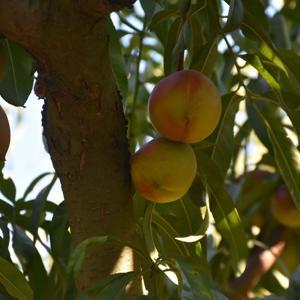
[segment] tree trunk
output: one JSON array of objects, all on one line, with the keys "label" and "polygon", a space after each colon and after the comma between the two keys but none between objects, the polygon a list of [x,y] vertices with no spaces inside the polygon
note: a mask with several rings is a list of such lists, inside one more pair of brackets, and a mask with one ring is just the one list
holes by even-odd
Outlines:
[{"label": "tree trunk", "polygon": [[[129,169],[129,155],[126,134],[126,123],[123,112],[121,100],[117,90],[109,59],[108,46],[108,36],[106,30],[106,20],[108,12],[98,11],[109,8],[109,1],[90,1],[89,11],[82,11],[81,1],[34,1],[0,0],[0,31],[9,38],[20,44],[37,60],[39,79],[46,89],[46,99],[43,111],[43,125],[49,151],[55,169],[60,179],[69,215],[72,238],[76,244],[85,239],[92,236],[113,234],[124,239],[132,240],[134,235],[133,210]],[[98,247],[91,247],[88,251],[78,282],[78,288],[81,290],[99,278],[114,272],[134,270],[133,253],[128,249],[124,250],[114,244]],[[93,16],[89,14],[93,2],[103,3]]]}]

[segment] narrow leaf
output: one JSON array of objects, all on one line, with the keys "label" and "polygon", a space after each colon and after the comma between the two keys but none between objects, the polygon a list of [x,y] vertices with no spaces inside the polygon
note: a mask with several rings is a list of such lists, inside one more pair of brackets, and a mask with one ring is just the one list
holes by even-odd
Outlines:
[{"label": "narrow leaf", "polygon": [[35,178],[30,184],[25,191],[22,197],[22,199],[24,199],[25,201],[26,198],[39,182],[45,177],[51,174],[52,173],[47,172],[45,173],[43,173]]},{"label": "narrow leaf", "polygon": [[33,292],[30,287],[23,274],[12,264],[0,257],[0,281],[10,295],[20,300],[28,300],[33,299]]},{"label": "narrow leaf", "polygon": [[153,28],[161,22],[174,16],[179,16],[179,14],[176,10],[172,9],[164,9],[166,10],[161,10],[154,14],[151,21],[149,26],[149,30],[153,30]]},{"label": "narrow leaf", "polygon": [[222,32],[229,32],[234,30],[237,29],[243,20],[244,16],[244,9],[243,4],[241,0],[231,0],[230,3],[230,7],[228,15],[228,19],[226,24],[222,30]]},{"label": "narrow leaf", "polygon": [[247,256],[247,249],[246,236],[242,226],[240,218],[238,213],[229,194],[225,189],[223,177],[220,172],[216,164],[208,157],[200,152],[196,153],[198,164],[198,175],[207,187],[210,194],[210,207],[216,223],[217,228],[227,241],[229,245],[232,259],[232,264],[235,270],[238,270],[238,263]]},{"label": "narrow leaf", "polygon": [[212,158],[218,166],[224,178],[230,165],[231,160],[233,155],[234,147],[234,132],[233,132],[235,117],[239,107],[239,104],[242,98],[233,93],[231,93],[222,97],[223,111],[221,119],[217,129],[216,137],[214,145],[212,154]]},{"label": "narrow leaf", "polygon": [[274,150],[275,159],[280,172],[288,187],[293,199],[296,206],[300,211],[300,154],[297,148],[288,137],[283,127],[282,121],[278,113],[277,108],[270,104],[265,103],[264,106],[267,109],[263,110],[257,108],[257,110],[261,116],[267,128]]},{"label": "narrow leaf", "polygon": [[15,106],[23,106],[25,103],[32,89],[33,81],[33,61],[30,55],[26,52],[19,46],[12,42],[6,39],[4,45],[7,69],[5,73],[5,77],[0,83],[0,95],[9,103]]},{"label": "narrow leaf", "polygon": [[80,298],[77,300],[81,299],[80,297],[83,297],[83,299],[100,300],[125,300],[127,299],[125,291],[126,286],[138,275],[133,272],[123,273],[115,274],[103,279],[98,283],[87,289],[88,290],[78,297]]},{"label": "narrow leaf", "polygon": [[40,224],[41,218],[41,216],[44,210],[45,204],[47,200],[47,198],[57,179],[57,175],[54,175],[52,181],[45,187],[40,191],[36,198],[34,202],[33,208],[33,212],[32,221],[34,238],[36,238],[38,228]]}]

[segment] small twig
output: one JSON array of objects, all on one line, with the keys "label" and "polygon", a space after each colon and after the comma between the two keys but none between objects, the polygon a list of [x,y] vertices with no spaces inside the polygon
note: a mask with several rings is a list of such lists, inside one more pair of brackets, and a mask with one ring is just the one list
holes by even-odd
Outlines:
[{"label": "small twig", "polygon": [[137,32],[137,33],[141,34],[143,30],[145,29],[141,30],[131,23],[126,20],[121,14],[118,14],[120,21],[130,28]]}]

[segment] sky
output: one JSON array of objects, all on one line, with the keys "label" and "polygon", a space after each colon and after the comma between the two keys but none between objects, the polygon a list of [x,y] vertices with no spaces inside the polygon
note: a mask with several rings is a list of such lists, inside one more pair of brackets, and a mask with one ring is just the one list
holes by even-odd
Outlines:
[{"label": "sky", "polygon": [[[42,140],[41,111],[44,100],[38,100],[34,93],[31,94],[25,105],[27,108],[17,108],[8,104],[1,99],[0,104],[6,112],[8,117],[11,129],[11,142],[9,150],[7,154],[5,166],[3,172],[5,177],[11,177],[15,183],[17,188],[17,197],[20,197],[33,179],[44,172],[54,172],[49,154],[45,150]],[[57,203],[61,202],[63,198],[60,186],[61,185],[57,182],[49,197],[51,200]],[[42,180],[41,182],[33,192],[35,196],[51,179],[51,175]]]}]

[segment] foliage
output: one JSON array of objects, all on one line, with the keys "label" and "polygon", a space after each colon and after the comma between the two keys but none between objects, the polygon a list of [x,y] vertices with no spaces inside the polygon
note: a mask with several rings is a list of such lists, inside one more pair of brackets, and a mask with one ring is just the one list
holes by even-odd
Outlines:
[{"label": "foliage", "polygon": [[[136,194],[134,198],[136,225],[140,240],[135,245],[116,236],[94,237],[82,243],[74,250],[71,244],[65,207],[49,201],[48,195],[57,177],[52,174],[42,174],[33,181],[21,198],[16,199],[16,188],[12,179],[0,178],[0,233],[0,293],[7,299],[32,299],[32,292],[35,299],[124,299],[127,284],[142,276],[148,294],[136,299],[227,299],[225,295],[232,295],[231,283],[243,270],[245,262],[258,249],[268,249],[270,238],[281,229],[270,213],[270,199],[277,186],[284,183],[288,186],[296,206],[300,209],[300,161],[299,144],[300,122],[300,2],[294,0],[284,1],[282,9],[273,13],[271,4],[265,0],[140,0],[132,11],[128,9],[113,14],[107,23],[110,40],[110,52],[117,85],[123,98],[124,110],[129,123],[128,134],[131,153],[151,138],[157,135],[147,116],[147,101],[152,87],[164,76],[183,68],[199,70],[212,79],[222,93],[223,109],[221,121],[213,134],[204,141],[193,145],[198,161],[197,177],[188,193],[181,199],[173,203],[153,205]],[[142,267],[139,272],[113,275],[98,282],[80,295],[75,295],[74,280],[84,258],[85,249],[91,244],[113,242],[131,247],[141,257]],[[8,68],[0,85],[0,95],[8,102],[17,106],[23,106],[32,87],[34,69],[32,60],[26,52],[3,37],[0,46],[6,55]],[[300,292],[299,268],[292,276],[280,258],[258,281],[250,292],[258,299],[297,299]],[[300,251],[299,229],[285,230],[282,240],[292,239]],[[44,177],[50,181],[33,199],[31,191]],[[41,253],[37,248],[38,241],[52,260],[51,266],[46,266]],[[289,280],[289,284],[283,284],[278,274]],[[46,241],[41,238],[41,231],[46,232]],[[259,176],[261,170],[269,170],[264,176]],[[253,161],[253,152],[258,153]],[[267,292],[274,295],[266,297]]]}]

